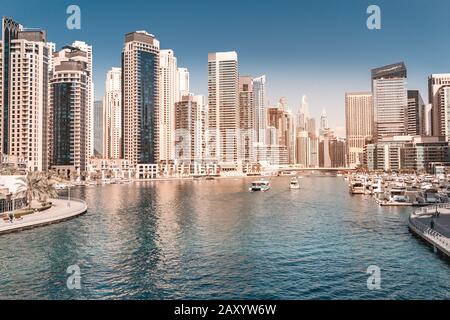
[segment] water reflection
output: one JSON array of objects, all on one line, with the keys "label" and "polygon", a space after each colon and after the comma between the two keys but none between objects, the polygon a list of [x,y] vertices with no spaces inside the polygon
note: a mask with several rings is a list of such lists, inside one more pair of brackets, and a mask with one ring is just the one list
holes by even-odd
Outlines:
[{"label": "water reflection", "polygon": [[[86,199],[90,208],[86,215],[64,223],[0,237],[0,265],[2,269],[0,281],[0,298],[46,298],[55,299],[78,298],[133,298],[148,299],[193,298],[324,299],[347,298],[447,298],[450,287],[450,266],[409,233],[406,226],[407,208],[380,208],[370,197],[349,195],[343,179],[306,177],[300,180],[301,190],[289,190],[289,178],[272,179],[272,189],[266,193],[248,193],[249,179],[233,179],[210,181],[165,181],[77,188],[71,191],[74,197]],[[382,268],[382,291],[369,291],[366,286],[366,268],[374,263]],[[67,290],[67,266],[79,264],[82,274],[82,290]],[[430,283],[427,273],[422,270],[434,270],[434,280]]]}]

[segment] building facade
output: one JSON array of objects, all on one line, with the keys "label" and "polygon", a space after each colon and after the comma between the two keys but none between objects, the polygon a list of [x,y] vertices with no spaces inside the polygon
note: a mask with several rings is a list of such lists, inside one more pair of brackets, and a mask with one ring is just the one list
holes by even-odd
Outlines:
[{"label": "building facade", "polygon": [[353,93],[345,93],[346,136],[347,140],[347,157],[349,166],[354,167],[363,164],[363,159],[364,149],[366,145],[373,137],[373,107],[372,92],[357,92]]},{"label": "building facade", "polygon": [[79,175],[86,170],[90,157],[89,149],[89,121],[90,99],[89,101],[90,87],[88,61],[88,53],[79,49],[69,46],[54,54],[53,59],[54,68],[50,82],[49,135],[49,148],[50,164],[51,168],[62,174],[70,175],[74,173]]},{"label": "building facade", "polygon": [[121,157],[122,135],[122,72],[122,68],[113,68],[106,74],[105,89],[105,94],[103,100],[103,156],[107,159],[118,159]]},{"label": "building facade", "polygon": [[28,170],[41,171],[48,169],[48,144],[47,140],[48,132],[48,93],[49,61],[51,57],[51,49],[46,41],[45,31],[31,31],[23,30],[18,32],[16,39],[10,41],[9,82],[9,100],[4,107],[9,109],[7,113],[9,118],[7,137],[7,154],[21,158],[26,159]]},{"label": "building facade", "polygon": [[240,156],[243,161],[253,163],[256,161],[254,145],[256,141],[256,113],[254,101],[253,84],[253,80],[251,76],[241,76],[239,79],[239,105],[240,127],[240,132],[239,136],[241,140],[240,142],[241,148],[241,154]]},{"label": "building facade", "polygon": [[88,103],[88,108],[86,111],[86,119],[87,134],[86,153],[90,156],[94,155],[94,93],[93,70],[93,51],[92,46],[82,41],[76,41],[71,44],[71,46],[80,50],[86,53],[87,62],[86,62],[88,89],[87,95]]},{"label": "building facade", "polygon": [[221,163],[235,163],[240,160],[239,129],[240,125],[239,110],[239,81],[237,53],[233,51],[231,52],[217,52],[208,54],[208,103],[209,131],[208,146],[212,155]]},{"label": "building facade", "polygon": [[450,72],[445,74],[433,74],[428,77],[428,92],[429,102],[432,107],[432,136],[447,136],[448,127],[448,123],[446,121],[448,110],[445,104],[445,88],[450,86]]},{"label": "building facade", "polygon": [[187,163],[202,162],[204,158],[205,116],[203,96],[188,95],[183,97],[181,101],[175,103],[175,161],[177,164],[182,163]]},{"label": "building facade", "polygon": [[175,128],[175,104],[179,99],[179,77],[177,65],[177,59],[174,54],[173,50],[160,50],[160,88],[159,93],[160,97],[159,116],[159,161],[165,162],[172,161],[175,157],[175,138],[174,134]]},{"label": "building facade", "polygon": [[103,115],[104,115],[103,106],[103,101],[94,101],[94,156],[102,158],[103,156],[103,150],[104,148],[103,143],[104,139],[103,135],[104,129],[103,130],[104,125],[103,120],[104,120]]},{"label": "building facade", "polygon": [[184,68],[178,67],[177,72],[177,77],[178,85],[177,83],[178,89],[178,93],[179,95],[177,101],[181,101],[183,96],[189,95],[190,93],[190,76],[189,72],[187,68]]},{"label": "building facade", "polygon": [[266,115],[266,75],[261,76],[253,79],[253,100],[255,112],[255,142],[261,144],[266,144],[265,137],[266,133],[265,132],[267,124]]},{"label": "building facade", "polygon": [[408,100],[406,116],[407,120],[407,126],[406,130],[408,135],[413,135],[411,136],[419,135],[421,136],[426,134],[425,130],[426,126],[425,121],[425,105],[420,94],[418,90],[408,90],[407,92],[408,96]]},{"label": "building facade", "polygon": [[372,70],[372,87],[374,110],[374,119],[375,139],[380,139],[384,137],[406,135],[406,128],[407,122],[406,118],[407,102],[407,90],[406,86],[407,74],[406,68],[403,62],[377,68]]},{"label": "building facade", "polygon": [[158,151],[159,136],[158,132],[159,114],[159,89],[160,69],[159,65],[160,49],[159,41],[152,35],[144,31],[137,31],[125,35],[125,43],[122,55],[122,126],[123,138],[122,147],[124,159],[128,159],[131,165],[142,164],[156,164],[159,158]]}]

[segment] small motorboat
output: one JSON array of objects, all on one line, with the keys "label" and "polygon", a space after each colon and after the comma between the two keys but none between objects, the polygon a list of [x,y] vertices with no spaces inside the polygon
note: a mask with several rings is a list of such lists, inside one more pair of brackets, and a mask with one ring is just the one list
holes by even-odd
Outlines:
[{"label": "small motorboat", "polygon": [[269,190],[270,189],[270,185],[269,181],[265,180],[263,180],[253,181],[249,189],[249,191],[253,192],[256,191],[260,191],[264,192]]},{"label": "small motorboat", "polygon": [[293,177],[295,178],[291,178],[290,183],[290,189],[300,189],[300,187],[297,177]]}]

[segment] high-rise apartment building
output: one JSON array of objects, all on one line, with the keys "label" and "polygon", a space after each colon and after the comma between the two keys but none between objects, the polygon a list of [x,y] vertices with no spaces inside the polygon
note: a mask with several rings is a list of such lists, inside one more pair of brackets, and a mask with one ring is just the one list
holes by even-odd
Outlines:
[{"label": "high-rise apartment building", "polygon": [[11,73],[11,42],[18,37],[19,32],[23,30],[23,26],[11,19],[6,17],[2,18],[2,38],[0,47],[1,51],[0,69],[0,101],[2,105],[0,127],[0,136],[2,152],[4,154],[9,154],[10,136],[10,109],[9,105],[10,101],[11,79],[10,77]]},{"label": "high-rise apartment building", "polygon": [[159,160],[165,162],[173,160],[175,156],[175,138],[174,134],[175,128],[175,104],[179,99],[179,77],[177,65],[177,59],[174,55],[173,50],[160,50],[160,85],[159,96],[160,100],[159,113]]},{"label": "high-rise apartment building", "polygon": [[175,158],[177,163],[187,163],[200,162],[203,160],[204,150],[205,119],[204,100],[203,96],[188,95],[183,97],[181,101],[175,103]]},{"label": "high-rise apartment building", "polygon": [[319,134],[321,137],[329,128],[328,117],[325,109],[323,109],[320,119],[320,123]]},{"label": "high-rise apartment building", "polygon": [[48,132],[47,114],[48,108],[48,86],[49,66],[51,59],[52,45],[47,42],[45,31],[30,29],[24,29],[21,25],[9,18],[3,17],[2,22],[2,40],[0,46],[0,100],[2,108],[0,114],[0,142],[3,154],[17,158],[30,170],[47,170],[48,166],[47,138]]},{"label": "high-rise apartment building", "polygon": [[448,123],[446,121],[448,110],[446,106],[443,102],[445,102],[445,88],[450,86],[450,73],[444,74],[433,74],[428,77],[428,92],[429,102],[432,106],[432,136],[447,136],[446,132],[448,131]]},{"label": "high-rise apartment building", "polygon": [[122,55],[122,96],[123,106],[122,110],[123,142],[123,155],[125,159],[129,160],[132,165],[139,164],[156,164],[159,158],[158,151],[159,136],[158,135],[159,112],[160,68],[159,64],[160,50],[159,41],[152,35],[144,31],[139,31],[126,34],[124,47]]},{"label": "high-rise apartment building", "polygon": [[438,98],[438,102],[437,106],[440,111],[439,115],[439,122],[437,125],[439,130],[434,133],[439,134],[436,136],[445,137],[446,141],[450,141],[450,86],[444,86],[439,89],[437,94]]},{"label": "high-rise apartment building", "polygon": [[266,144],[265,140],[266,132],[265,134],[267,124],[266,115],[266,76],[264,75],[253,79],[253,100],[255,112],[255,142],[261,144]]},{"label": "high-rise apartment building", "polygon": [[93,51],[92,46],[82,41],[74,41],[71,46],[80,50],[86,53],[87,63],[87,73],[88,91],[87,95],[88,101],[88,110],[86,110],[87,124],[87,136],[86,153],[90,156],[94,154],[94,93],[93,70]]},{"label": "high-rise apartment building", "polygon": [[406,117],[407,105],[407,71],[404,63],[401,62],[377,68],[372,70],[372,86],[375,124],[374,126],[376,140],[388,136],[397,136],[406,135],[406,131],[407,121]]},{"label": "high-rise apartment building", "polygon": [[209,126],[209,143],[210,152],[220,163],[235,163],[240,160],[239,143],[239,128],[240,124],[239,113],[239,81],[237,53],[233,51],[231,52],[217,52],[208,54],[208,84]]},{"label": "high-rise apartment building", "polygon": [[103,121],[104,119],[103,102],[101,101],[94,101],[94,156],[100,158],[104,157],[103,156],[103,148],[104,150],[103,143],[104,140],[103,135],[103,129],[104,125]]},{"label": "high-rise apartment building", "polygon": [[256,141],[256,116],[253,89],[253,80],[251,76],[241,76],[239,79],[239,102],[240,120],[241,156],[242,160],[251,163],[255,162],[254,145]]},{"label": "high-rise apartment building", "polygon": [[177,101],[181,101],[183,96],[189,95],[190,91],[190,79],[189,72],[187,68],[182,68],[178,67],[177,72],[177,77],[178,85],[177,83],[179,96],[177,100]]},{"label": "high-rise apartment building", "polygon": [[90,144],[89,133],[89,113],[91,109],[89,96],[91,91],[90,72],[88,64],[88,53],[78,48],[68,46],[53,54],[53,64],[54,68],[50,82],[49,135],[49,148],[50,166],[57,171],[64,174],[69,175],[73,173],[79,174],[86,170],[91,155],[88,146]]},{"label": "high-rise apartment building", "polygon": [[348,162],[351,167],[355,167],[363,163],[363,159],[364,149],[367,143],[373,139],[373,107],[372,92],[354,92],[354,93],[345,93],[345,106],[346,126],[347,148],[347,154]]},{"label": "high-rise apartment building", "polygon": [[121,68],[113,68],[107,72],[105,84],[105,94],[103,100],[103,156],[108,159],[119,159],[121,156],[122,134],[122,70]]}]

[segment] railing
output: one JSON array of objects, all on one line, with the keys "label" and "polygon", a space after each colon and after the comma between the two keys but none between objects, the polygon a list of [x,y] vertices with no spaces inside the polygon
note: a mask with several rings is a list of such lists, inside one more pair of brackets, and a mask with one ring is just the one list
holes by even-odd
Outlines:
[{"label": "railing", "polygon": [[[4,199],[0,199],[0,214],[14,210],[18,210],[23,208],[26,207],[26,198],[19,198],[12,200],[11,198],[10,200]],[[13,202],[14,200],[14,205],[13,206]]]},{"label": "railing", "polygon": [[423,207],[414,211],[414,214],[417,215],[429,214],[434,213],[439,209],[450,209],[450,203],[439,203],[435,204],[431,204],[425,207]]},{"label": "railing", "polygon": [[450,239],[444,236],[435,230],[428,227],[422,223],[415,222],[410,215],[409,219],[409,223],[413,226],[425,236],[426,236],[443,247],[444,247],[448,254],[449,252],[450,254]]}]

